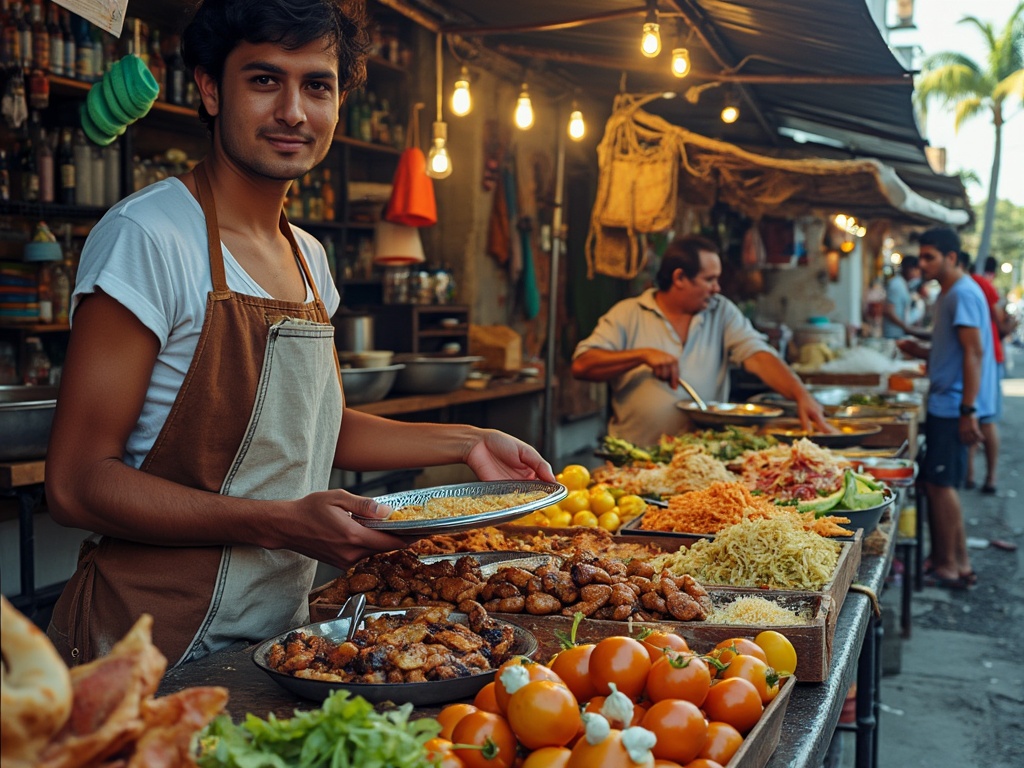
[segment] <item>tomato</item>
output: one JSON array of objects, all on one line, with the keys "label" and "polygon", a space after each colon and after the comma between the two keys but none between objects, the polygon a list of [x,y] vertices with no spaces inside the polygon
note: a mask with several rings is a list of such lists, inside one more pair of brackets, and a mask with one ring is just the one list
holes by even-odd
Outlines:
[{"label": "tomato", "polygon": [[597,691],[590,677],[589,670],[590,657],[595,646],[591,643],[572,647],[557,654],[551,662],[550,667],[562,680],[579,702],[589,701],[593,696],[597,695]]},{"label": "tomato", "polygon": [[571,755],[571,750],[565,747],[545,747],[531,753],[524,761],[521,768],[565,768]]},{"label": "tomato", "polygon": [[598,527],[598,520],[594,513],[588,510],[582,510],[575,513],[572,518],[572,525],[594,528]]},{"label": "tomato", "polygon": [[710,689],[712,676],[705,661],[695,654],[668,652],[654,663],[648,676],[646,692],[651,701],[658,702],[668,699],[681,699],[692,703],[698,707],[702,705]]},{"label": "tomato", "polygon": [[751,639],[737,637],[724,640],[717,644],[711,654],[724,664],[728,664],[734,655],[743,654],[753,656],[767,663],[767,658],[763,650]]},{"label": "tomato", "polygon": [[[478,711],[465,716],[457,723],[452,734],[455,755],[461,760],[466,768],[511,768],[516,758],[516,737],[508,723],[503,717],[489,712]],[[476,749],[460,749],[457,745],[483,746],[484,750]]]},{"label": "tomato", "polygon": [[589,700],[585,707],[584,711],[603,715],[608,719],[613,728],[622,728],[639,725],[647,711],[646,707],[638,704],[633,704],[633,714],[629,723],[625,723],[617,721],[613,721],[601,712],[606,700],[606,696],[595,696]]},{"label": "tomato", "polygon": [[562,483],[569,491],[586,489],[590,482],[591,478],[590,471],[584,466],[577,464],[572,464],[564,467],[561,473],[562,477]]},{"label": "tomato", "polygon": [[443,738],[433,738],[425,742],[424,746],[428,759],[438,768],[464,768],[464,764],[458,756],[452,751],[453,743],[447,739]]},{"label": "tomato", "polygon": [[685,768],[723,768],[723,765],[716,761],[704,758],[698,758],[686,764]]},{"label": "tomato", "polygon": [[622,732],[616,729],[611,729],[607,738],[595,745],[591,745],[585,738],[580,738],[572,749],[566,768],[653,768],[654,764],[653,754],[640,762],[634,762],[621,742]]},{"label": "tomato", "polygon": [[573,514],[583,511],[589,511],[589,507],[590,501],[589,496],[585,490],[571,490],[568,494],[558,505],[563,510]]},{"label": "tomato", "polygon": [[632,638],[623,636],[613,636],[602,640],[597,643],[591,655],[589,670],[598,693],[608,695],[611,691],[610,684],[615,683],[620,691],[635,701],[643,692],[651,666],[650,657],[645,647],[638,641]]},{"label": "tomato", "polygon": [[754,641],[765,653],[767,663],[778,672],[779,676],[786,676],[794,674],[797,664],[797,653],[792,643],[782,634],[773,630],[764,630],[755,637]]},{"label": "tomato", "polygon": [[665,649],[676,651],[686,652],[690,650],[685,639],[673,632],[658,630],[644,630],[637,637],[645,646],[651,659],[652,664],[658,661],[664,654]]},{"label": "tomato", "polygon": [[707,725],[701,712],[697,706],[689,701],[675,700],[663,700],[651,705],[640,726],[653,732],[658,739],[652,750],[655,757],[674,761],[685,764],[696,757],[705,743],[707,734]]},{"label": "tomato", "polygon": [[718,673],[720,678],[725,679],[739,677],[752,683],[757,690],[763,704],[768,704],[779,693],[779,679],[776,671],[757,658],[743,654],[735,656],[727,667]]},{"label": "tomato", "polygon": [[727,723],[716,721],[710,721],[707,728],[707,738],[703,747],[697,757],[715,761],[723,765],[727,765],[743,742],[743,736],[732,726]]},{"label": "tomato", "polygon": [[673,761],[656,758],[654,762],[653,768],[684,768],[680,764]]},{"label": "tomato", "polygon": [[565,685],[547,680],[538,680],[527,684],[515,692],[510,698],[507,711],[509,724],[521,744],[532,750],[550,746],[564,746],[574,738],[580,729],[581,721],[577,700]]},{"label": "tomato", "polygon": [[557,674],[544,665],[524,657],[519,656],[507,661],[499,667],[495,676],[495,697],[500,714],[507,713],[509,701],[511,697],[501,680],[503,671],[510,666],[522,665],[527,670],[530,682],[540,680],[548,680],[560,684],[564,684]]},{"label": "tomato", "polygon": [[590,508],[597,516],[612,510],[616,506],[615,499],[611,493],[606,489],[590,489],[589,494]]},{"label": "tomato", "polygon": [[746,734],[757,722],[763,710],[763,706],[759,693],[753,684],[741,678],[731,678],[716,682],[711,688],[703,706],[709,721],[713,720],[725,722],[737,729],[742,734]]},{"label": "tomato", "polygon": [[496,683],[492,681],[484,686],[476,695],[474,699],[473,704],[477,709],[498,714],[502,714],[496,700]]},{"label": "tomato", "polygon": [[472,704],[460,703],[456,703],[444,707],[437,716],[436,719],[441,725],[441,730],[439,735],[442,739],[446,739],[450,740],[452,731],[456,723],[465,716],[480,709]]}]

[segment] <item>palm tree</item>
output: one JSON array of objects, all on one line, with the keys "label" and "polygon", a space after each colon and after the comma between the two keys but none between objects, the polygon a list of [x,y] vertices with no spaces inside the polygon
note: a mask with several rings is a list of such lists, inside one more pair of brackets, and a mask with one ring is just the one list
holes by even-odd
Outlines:
[{"label": "palm tree", "polygon": [[967,16],[959,21],[975,26],[985,38],[988,48],[985,68],[961,53],[948,51],[935,54],[927,58],[917,85],[917,98],[923,112],[929,100],[939,100],[943,105],[953,107],[956,131],[967,120],[986,111],[990,112],[995,132],[994,152],[981,241],[977,258],[984,259],[989,254],[996,204],[1002,146],[1002,129],[1006,119],[1004,107],[1024,105],[1024,1],[1017,6],[1002,31],[998,33],[991,23],[982,21],[973,16]]}]

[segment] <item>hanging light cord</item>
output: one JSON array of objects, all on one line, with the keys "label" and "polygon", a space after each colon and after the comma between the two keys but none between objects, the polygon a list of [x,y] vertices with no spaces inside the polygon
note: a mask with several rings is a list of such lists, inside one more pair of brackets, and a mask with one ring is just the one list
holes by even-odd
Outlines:
[{"label": "hanging light cord", "polygon": [[442,35],[439,33],[436,37],[436,60],[435,64],[436,78],[436,84],[437,122],[442,122],[443,83],[442,66]]}]

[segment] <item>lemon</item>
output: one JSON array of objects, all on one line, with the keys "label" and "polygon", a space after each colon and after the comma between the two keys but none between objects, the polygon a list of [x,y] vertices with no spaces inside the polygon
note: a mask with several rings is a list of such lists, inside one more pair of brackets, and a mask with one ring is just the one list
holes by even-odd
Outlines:
[{"label": "lemon", "polygon": [[590,498],[586,490],[578,489],[570,491],[566,498],[559,502],[561,509],[574,514],[583,511],[590,511]]},{"label": "lemon", "polygon": [[598,527],[611,532],[615,532],[620,526],[622,521],[618,513],[613,509],[598,516],[597,521]]},{"label": "lemon", "polygon": [[590,510],[583,510],[574,514],[572,518],[572,525],[587,527],[598,527],[598,519]]},{"label": "lemon", "polygon": [[572,464],[564,467],[561,473],[562,478],[561,482],[569,491],[586,489],[590,482],[591,478],[589,470],[584,466],[576,464]]},{"label": "lemon", "polygon": [[549,518],[550,527],[569,527],[572,523],[572,519],[573,515],[569,512],[560,510],[559,513]]},{"label": "lemon", "polygon": [[615,499],[609,491],[605,489],[600,489],[596,491],[592,490],[589,493],[589,498],[590,510],[599,516],[613,509],[616,505]]}]

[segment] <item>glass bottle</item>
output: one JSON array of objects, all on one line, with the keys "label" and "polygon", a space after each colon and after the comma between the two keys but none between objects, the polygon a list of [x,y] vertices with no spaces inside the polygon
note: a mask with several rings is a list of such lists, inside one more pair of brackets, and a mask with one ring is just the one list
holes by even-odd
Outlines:
[{"label": "glass bottle", "polygon": [[0,202],[6,202],[10,201],[10,196],[11,192],[10,185],[10,174],[6,150],[0,148]]},{"label": "glass bottle", "polygon": [[72,28],[70,11],[62,8],[60,13],[62,33],[64,48],[63,54],[64,60],[63,68],[64,72],[64,76],[74,79],[77,77],[77,43]]},{"label": "glass bottle", "polygon": [[62,32],[59,22],[59,6],[51,3],[47,10],[47,32],[49,40],[49,67],[52,74],[59,76],[64,76],[64,41]]},{"label": "glass bottle", "polygon": [[55,170],[53,150],[45,130],[41,128],[37,153],[37,165],[39,177],[39,201],[43,203],[52,203],[55,199]]},{"label": "glass bottle", "polygon": [[30,136],[23,144],[22,149],[20,166],[21,178],[21,199],[26,202],[35,202],[39,200],[40,182],[35,149]]},{"label": "glass bottle", "polygon": [[166,79],[166,68],[161,49],[160,34],[159,30],[154,28],[151,35],[150,46],[150,53],[148,59],[148,67],[158,85],[159,90],[157,99],[162,100],[167,100],[167,92],[165,87]]},{"label": "glass bottle", "polygon": [[64,205],[74,205],[76,201],[75,197],[76,191],[76,179],[73,147],[72,142],[72,133],[70,128],[64,128],[61,132],[61,138],[59,146],[57,159],[59,180],[59,202]]},{"label": "glass bottle", "polygon": [[77,205],[89,206],[94,205],[92,189],[91,164],[91,151],[83,131],[79,128],[75,131],[73,143],[73,155],[75,171],[74,175],[76,184],[75,191],[75,201]]},{"label": "glass bottle", "polygon": [[171,39],[172,52],[166,63],[166,97],[171,103],[183,106],[187,104],[187,92],[188,72],[181,51],[181,42],[180,37],[176,36]]},{"label": "glass bottle", "polygon": [[42,345],[40,338],[36,337],[27,337],[25,341],[28,351],[28,363],[24,379],[24,384],[40,385],[44,386],[49,384],[51,363]]},{"label": "glass bottle", "polygon": [[323,204],[323,217],[325,221],[334,221],[336,217],[336,195],[331,177],[330,169],[325,168],[322,173],[323,178],[321,192]]},{"label": "glass bottle", "polygon": [[20,64],[20,41],[15,17],[12,11],[10,0],[0,0],[0,68],[5,69],[12,68]]},{"label": "glass bottle", "polygon": [[66,260],[55,264],[53,270],[53,285],[52,290],[53,312],[53,320],[58,323],[68,323],[72,287],[71,282],[70,261]]},{"label": "glass bottle", "polygon": [[32,42],[33,46],[32,55],[32,66],[46,72],[50,71],[50,45],[49,32],[44,22],[44,16],[41,0],[32,0],[31,9]]},{"label": "glass bottle", "polygon": [[20,64],[22,68],[27,70],[31,68],[33,52],[32,31],[31,26],[29,5],[27,2],[22,4],[21,12],[16,21],[19,40],[19,48]]}]

